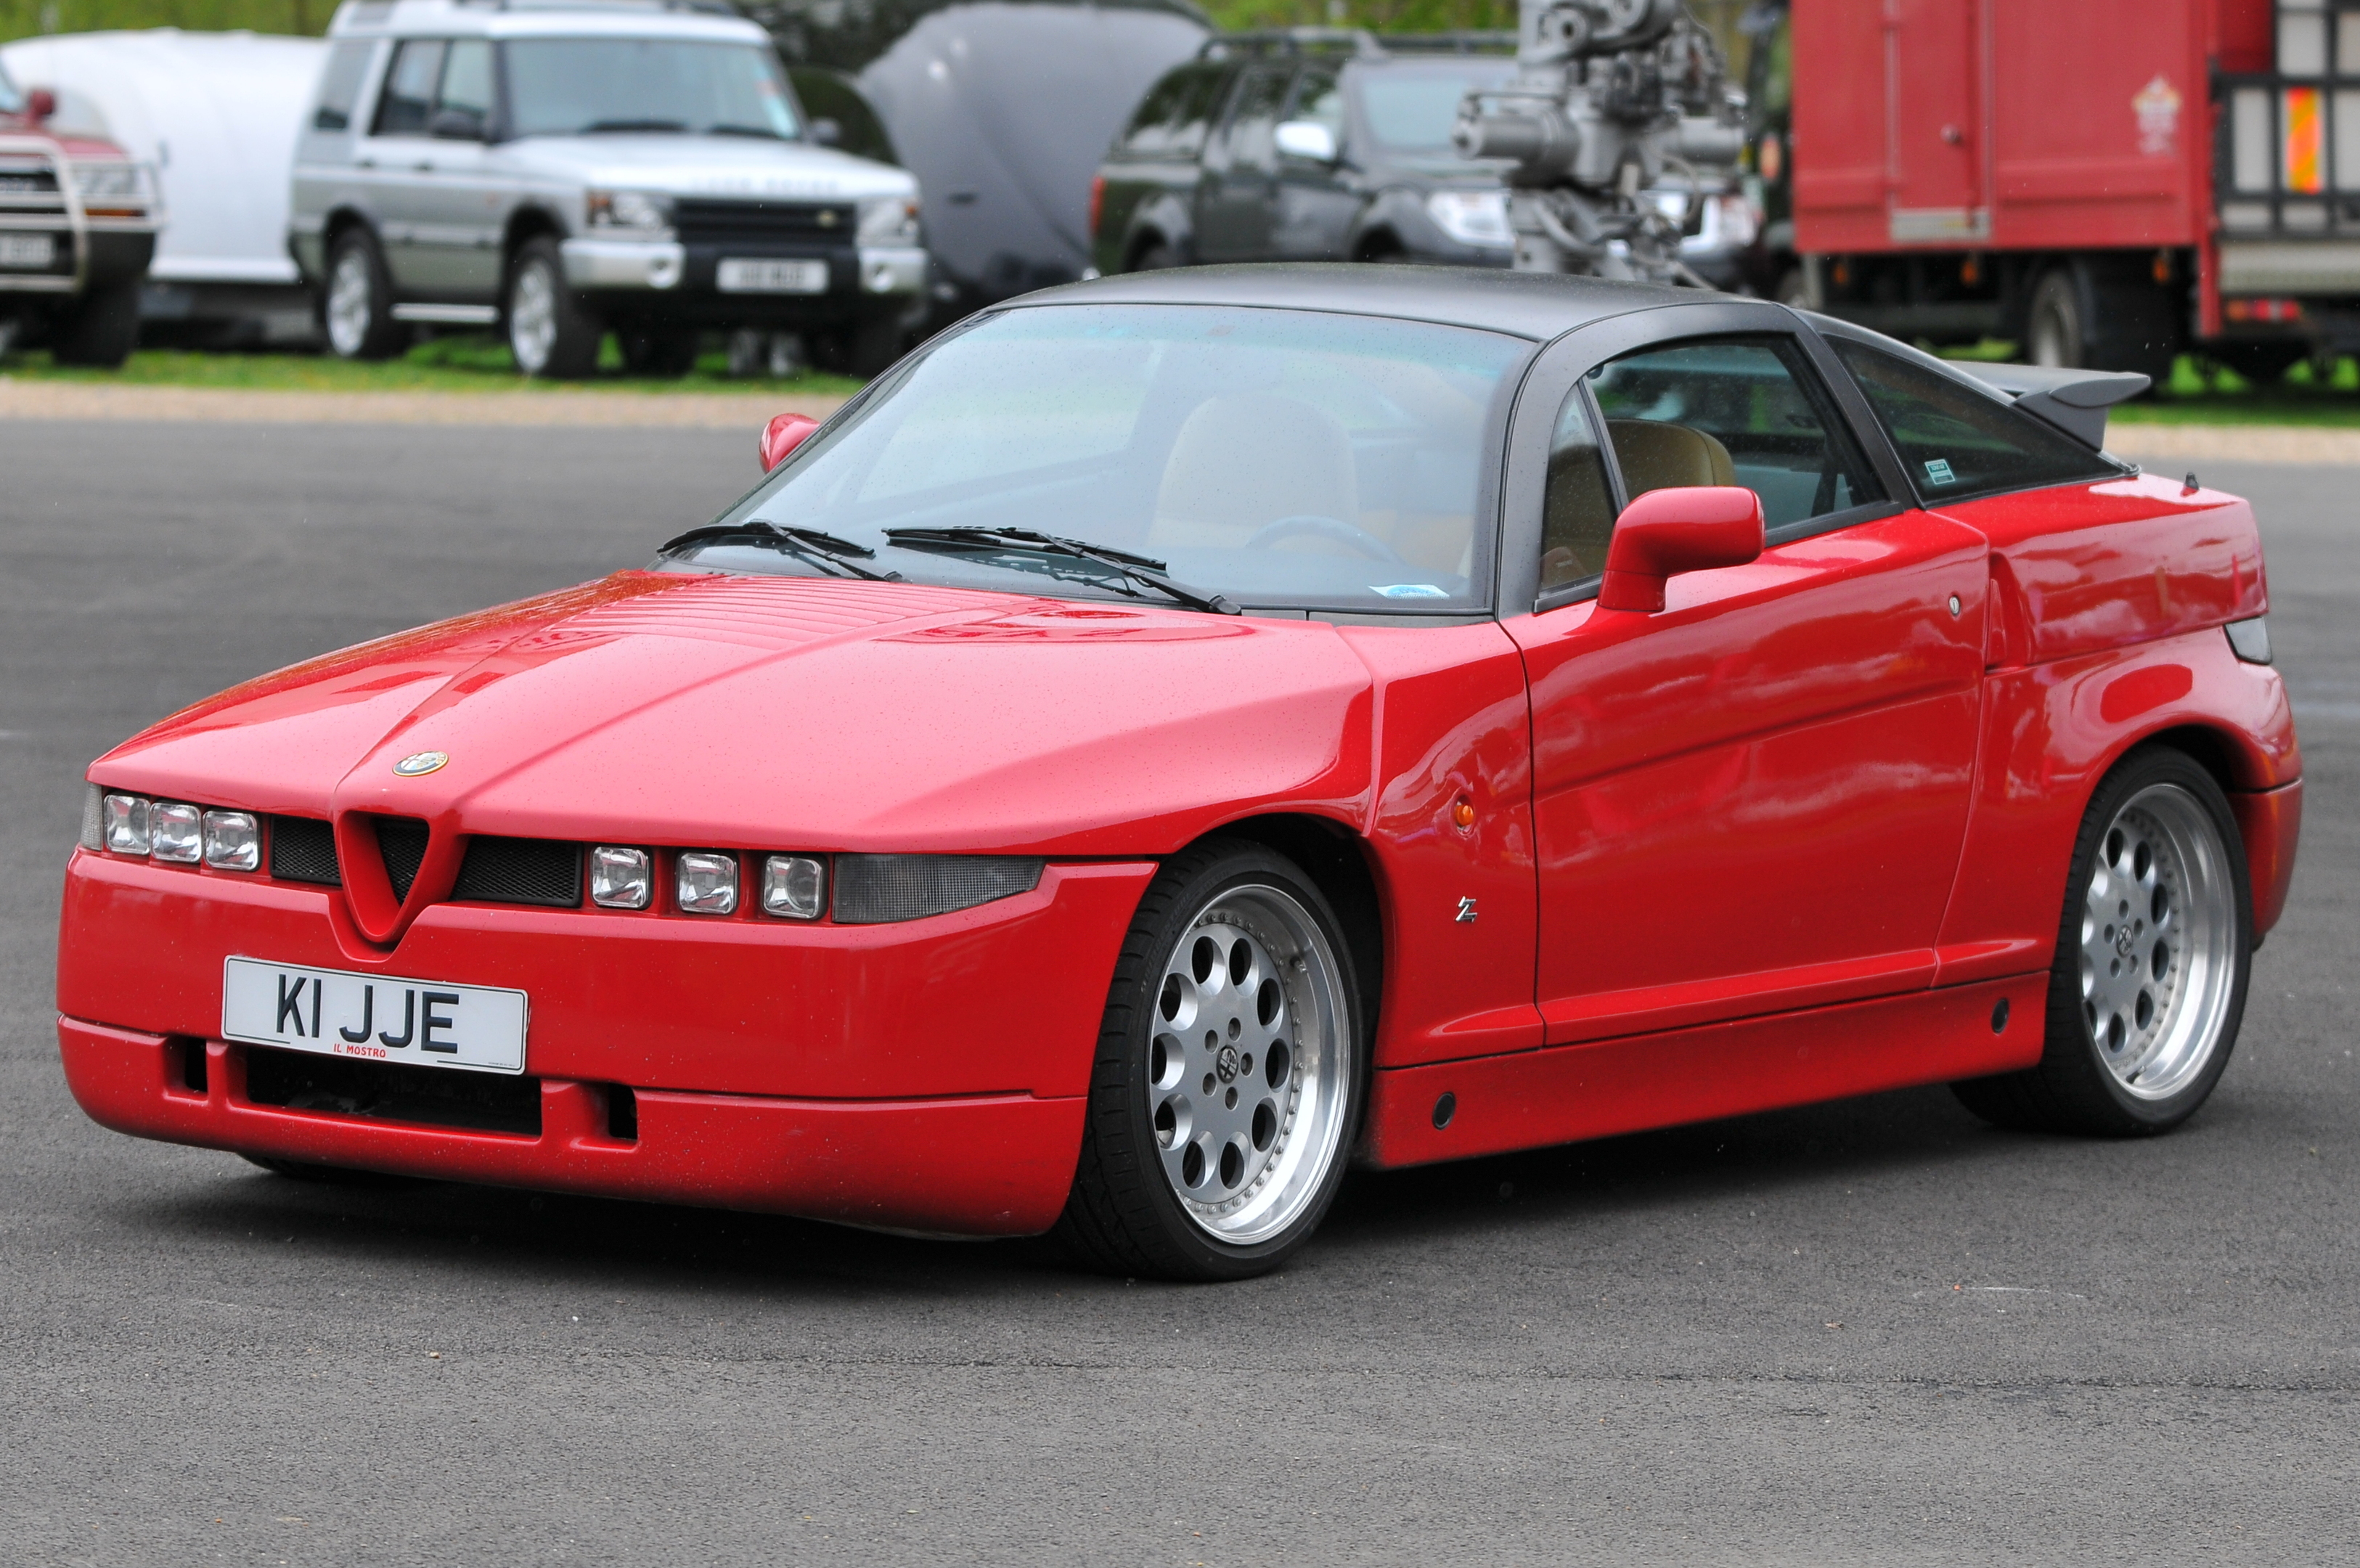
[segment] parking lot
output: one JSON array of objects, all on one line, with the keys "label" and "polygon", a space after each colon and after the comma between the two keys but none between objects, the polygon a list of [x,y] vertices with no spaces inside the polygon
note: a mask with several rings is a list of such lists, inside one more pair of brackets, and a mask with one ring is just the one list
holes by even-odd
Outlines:
[{"label": "parking lot", "polygon": [[2192,464],[2259,506],[2271,555],[2274,635],[2302,724],[2308,786],[2302,863],[2288,918],[2259,955],[2238,1053],[2212,1104],[2179,1135],[2102,1145],[1992,1132],[1935,1088],[1464,1165],[1357,1177],[1302,1264],[1246,1285],[1182,1289],[1076,1274],[1041,1243],[937,1244],[773,1219],[454,1187],[332,1188],[288,1182],[226,1155],[130,1140],[91,1125],[65,1092],[49,1021],[58,886],[88,760],[142,724],[238,679],[361,638],[643,562],[661,539],[708,518],[757,478],[752,430],[15,419],[0,425],[10,545],[0,583],[0,1556],[38,1563],[853,1562],[2333,1562],[2360,1549],[2360,1077],[2353,994],[2360,933],[2360,533],[2350,506],[2360,467]]}]

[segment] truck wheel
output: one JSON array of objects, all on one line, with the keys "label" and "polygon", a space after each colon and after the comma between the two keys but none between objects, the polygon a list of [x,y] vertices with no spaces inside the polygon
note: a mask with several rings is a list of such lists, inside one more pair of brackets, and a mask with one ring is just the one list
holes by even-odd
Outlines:
[{"label": "truck wheel", "polygon": [[1079,1259],[1109,1272],[1187,1280],[1237,1279],[1264,1272],[1298,1252],[1321,1221],[1341,1182],[1369,1082],[1367,1051],[1349,950],[1328,902],[1295,865],[1258,844],[1234,840],[1206,844],[1169,859],[1142,896],[1117,963],[1097,1050],[1076,1181],[1056,1233]]},{"label": "truck wheel", "polygon": [[393,356],[405,347],[408,333],[392,317],[392,288],[383,255],[374,236],[365,228],[354,227],[341,233],[331,248],[321,312],[323,330],[333,353],[346,360],[380,361]]},{"label": "truck wheel", "polygon": [[2225,797],[2209,773],[2182,752],[2153,746],[2125,757],[2099,787],[2078,833],[2049,990],[2042,1060],[2027,1071],[1953,1084],[1966,1108],[1997,1126],[2120,1138],[2165,1132],[2191,1116],[2209,1095],[2227,1064],[2242,1018],[2253,946],[2251,904],[2244,849]]},{"label": "truck wheel", "polygon": [[528,376],[565,379],[586,377],[595,371],[605,326],[567,285],[558,242],[545,235],[528,241],[513,261],[503,304],[509,346],[519,372]]},{"label": "truck wheel", "polygon": [[2027,312],[2024,357],[2031,365],[2052,367],[2081,368],[2087,366],[2087,334],[2080,294],[2070,272],[2058,267],[2044,274],[2034,289]]},{"label": "truck wheel", "polygon": [[52,338],[53,358],[57,364],[112,368],[121,365],[137,345],[139,323],[138,281],[126,280],[89,289],[59,322]]},{"label": "truck wheel", "polygon": [[892,317],[880,317],[851,326],[811,336],[814,361],[824,370],[863,379],[872,378],[890,366],[901,356],[901,332],[898,321]]},{"label": "truck wheel", "polygon": [[652,378],[676,378],[686,375],[694,366],[701,343],[700,334],[694,330],[634,327],[617,334],[626,372],[631,376]]}]

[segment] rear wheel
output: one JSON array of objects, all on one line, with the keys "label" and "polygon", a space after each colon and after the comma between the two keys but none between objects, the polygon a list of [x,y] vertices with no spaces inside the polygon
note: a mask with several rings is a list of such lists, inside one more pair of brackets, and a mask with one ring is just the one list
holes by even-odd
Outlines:
[{"label": "rear wheel", "polygon": [[2025,359],[2031,365],[2052,367],[2079,368],[2087,365],[2087,335],[2080,295],[2070,273],[2061,268],[2046,273],[2035,287],[2027,317]]},{"label": "rear wheel", "polygon": [[2252,949],[2251,902],[2242,844],[2225,797],[2209,774],[2180,751],[2153,747],[2131,755],[2106,778],[2090,806],[2078,838],[2049,987],[2043,1058],[2030,1070],[1953,1085],[1966,1107],[1999,1126],[2105,1136],[2133,1136],[2167,1131],[2203,1104],[2227,1064],[2243,1014]]},{"label": "rear wheel", "polygon": [[327,286],[322,302],[322,324],[333,353],[348,360],[384,360],[400,352],[406,342],[407,332],[394,318],[391,282],[379,246],[367,229],[355,227],[339,234],[329,252]]},{"label": "rear wheel", "polygon": [[511,266],[504,309],[509,345],[519,370],[529,377],[583,378],[594,373],[605,328],[566,284],[561,251],[554,240],[543,235],[525,243]]},{"label": "rear wheel", "polygon": [[138,282],[126,280],[93,289],[84,294],[60,322],[52,341],[53,357],[58,364],[112,368],[121,365],[137,346],[139,326]]},{"label": "rear wheel", "polygon": [[1103,1022],[1076,1180],[1057,1233],[1079,1257],[1106,1271],[1192,1280],[1236,1279],[1270,1270],[1298,1251],[1321,1221],[1340,1184],[1365,1092],[1368,1062],[1349,952],[1326,898],[1293,863],[1256,844],[1229,840],[1195,848],[1167,863],[1142,898],[1119,961]]}]

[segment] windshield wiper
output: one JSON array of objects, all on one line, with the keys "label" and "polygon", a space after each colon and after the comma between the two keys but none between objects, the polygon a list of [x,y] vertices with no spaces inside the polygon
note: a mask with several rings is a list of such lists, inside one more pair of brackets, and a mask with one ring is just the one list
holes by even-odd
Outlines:
[{"label": "windshield wiper", "polygon": [[642,132],[681,133],[688,129],[684,121],[668,119],[614,119],[593,122],[582,128],[583,134]]},{"label": "windshield wiper", "polygon": [[1169,578],[1165,562],[1110,548],[1029,529],[955,526],[951,527],[889,528],[883,531],[892,543],[908,548],[968,550],[1017,550],[1070,557],[1110,568],[1120,575],[1147,585],[1188,607],[1217,614],[1240,615],[1241,609],[1225,595],[1203,593]]},{"label": "windshield wiper", "polygon": [[787,139],[775,130],[768,127],[732,124],[716,124],[705,128],[704,135],[741,136],[782,140]]},{"label": "windshield wiper", "polygon": [[841,575],[880,582],[901,582],[900,572],[881,572],[858,565],[852,558],[869,559],[875,556],[874,550],[818,529],[792,526],[781,527],[759,518],[741,523],[709,525],[692,529],[666,542],[659,550],[659,560],[678,553],[688,547],[727,539],[738,539],[796,556],[808,563]]}]

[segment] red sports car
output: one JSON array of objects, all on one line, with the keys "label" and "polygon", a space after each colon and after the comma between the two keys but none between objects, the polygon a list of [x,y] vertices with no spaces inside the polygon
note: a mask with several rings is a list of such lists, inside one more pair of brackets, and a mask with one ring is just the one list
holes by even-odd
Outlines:
[{"label": "red sports car", "polygon": [[2165,1130],[2205,1100],[2232,1051],[2254,947],[2281,912],[2300,818],[2298,744],[2267,637],[2263,556],[2247,504],[2105,456],[2104,408],[2139,378],[1946,365],[1872,333],[1759,300],[1486,271],[1273,267],[1130,276],[1035,294],[945,332],[804,438],[773,430],[774,472],[719,520],[664,544],[648,568],[324,656],[189,708],[98,759],[64,892],[58,1007],[66,1074],[90,1116],[123,1132],[238,1151],[291,1175],[343,1168],[772,1211],[928,1234],[1061,1234],[1086,1260],[1129,1273],[1227,1279],[1270,1268],[1306,1243],[1351,1162],[1404,1167],[1937,1081],[1996,1122],[2111,1136]]}]

